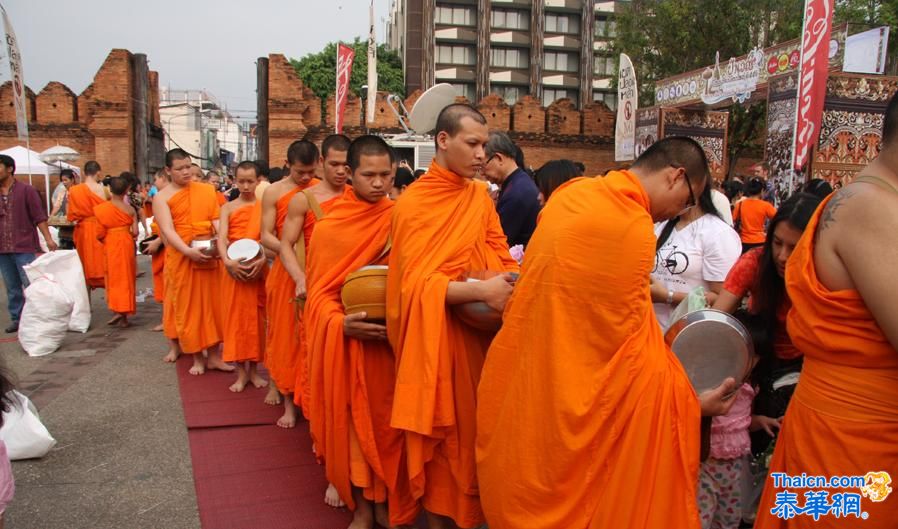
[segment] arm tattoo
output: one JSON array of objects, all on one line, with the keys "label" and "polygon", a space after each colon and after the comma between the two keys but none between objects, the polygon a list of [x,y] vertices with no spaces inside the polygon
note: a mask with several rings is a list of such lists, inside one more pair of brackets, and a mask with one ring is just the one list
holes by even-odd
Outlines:
[{"label": "arm tattoo", "polygon": [[836,221],[836,214],[838,209],[843,205],[845,201],[854,195],[854,190],[843,188],[836,193],[825,207],[820,217],[818,234],[832,226]]}]

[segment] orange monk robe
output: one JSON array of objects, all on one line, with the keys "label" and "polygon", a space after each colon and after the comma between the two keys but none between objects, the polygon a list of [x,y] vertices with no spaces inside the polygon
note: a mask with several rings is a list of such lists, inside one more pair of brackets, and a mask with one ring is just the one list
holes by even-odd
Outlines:
[{"label": "orange monk robe", "polygon": [[[251,282],[237,281],[223,269],[221,290],[223,313],[223,358],[225,362],[263,361],[265,342],[265,283],[263,274]],[[228,221],[228,241],[232,242],[242,239],[260,240],[261,202],[257,200],[254,204],[244,206],[231,212]]]},{"label": "orange monk robe", "polygon": [[[188,354],[195,354],[221,342],[220,317],[221,302],[220,277],[220,260],[214,259],[200,266],[173,248],[165,252],[164,274],[165,278],[165,290],[163,323],[165,335],[169,338],[179,340],[181,349]],[[213,186],[191,181],[188,186],[171,196],[167,203],[170,209],[174,228],[185,244],[190,245],[195,238],[210,238],[214,232],[212,221],[219,218],[219,209]],[[170,311],[171,318],[165,317],[165,311]]]},{"label": "orange monk robe", "polygon": [[[861,499],[860,511],[868,514],[865,520],[853,516],[838,518],[830,514],[815,521],[812,516],[800,515],[788,521],[780,519],[771,513],[779,493],[787,489],[796,494],[799,506],[805,506],[808,489],[792,487],[774,487],[773,477],[768,477],[760,503],[755,527],[760,529],[860,527],[878,529],[894,528],[898,522],[898,492],[894,491],[898,477],[898,358],[898,352],[888,341],[856,290],[829,291],[818,279],[814,257],[814,241],[819,219],[831,196],[820,205],[787,263],[786,284],[793,307],[787,318],[787,328],[792,341],[804,354],[804,362],[799,382],[786,412],[770,466],[769,476],[779,472],[794,476],[865,476],[869,472],[889,472],[893,491],[885,501],[874,502],[868,497]],[[827,503],[832,503],[837,493],[862,494],[858,488],[811,489],[828,491]]]},{"label": "orange monk robe", "polygon": [[103,288],[105,275],[104,264],[105,260],[102,242],[97,238],[102,228],[94,215],[94,207],[106,201],[98,196],[85,184],[79,184],[71,187],[68,196],[67,219],[77,223],[73,235],[73,240],[84,270],[85,277],[88,287],[97,288]]},{"label": "orange monk robe", "polygon": [[228,202],[227,198],[222,192],[218,191],[216,191],[216,195],[219,206],[221,206],[227,203]]},{"label": "orange monk robe", "polygon": [[[274,383],[282,394],[292,393],[296,378],[296,361],[300,344],[300,336],[298,332],[296,315],[297,307],[293,300],[295,296],[295,283],[281,262],[280,258],[276,256],[265,282],[266,296],[266,310],[268,321],[265,350],[265,364]],[[279,198],[276,203],[275,235],[279,238],[287,215],[289,203],[295,194],[319,182],[316,178],[312,180],[304,186],[292,189]]]},{"label": "orange monk robe", "polygon": [[136,311],[136,251],[134,239],[131,233],[131,228],[134,221],[133,217],[125,213],[110,202],[104,202],[94,207],[94,214],[100,224],[105,230],[104,244],[105,262],[105,284],[107,303],[110,310],[117,313],[132,314]]},{"label": "orange monk robe", "polygon": [[[299,342],[298,355],[296,360],[295,381],[294,387],[300,389],[294,392],[294,402],[302,407],[304,416],[309,417],[309,410],[303,402],[309,398],[309,393],[307,381],[309,365],[307,351],[307,340],[305,334],[303,311],[298,312],[297,332],[300,338]],[[311,239],[318,219],[311,207],[305,215],[302,234],[304,238],[305,262],[309,262]],[[322,215],[326,216],[331,209],[343,198],[354,195],[352,188],[348,185],[344,187],[343,193],[318,204]]]},{"label": "orange monk robe", "polygon": [[391,425],[406,431],[408,470],[414,497],[422,499],[423,507],[433,513],[451,517],[460,527],[473,527],[484,523],[479,500],[474,457],[476,392],[485,354],[493,335],[475,330],[460,321],[446,304],[448,282],[462,280],[465,273],[484,270],[517,271],[518,265],[511,257],[496,211],[485,186],[452,173],[434,162],[423,176],[400,197],[394,209],[387,293],[387,326],[389,339],[397,359],[397,379]]},{"label": "orange monk robe", "polygon": [[522,273],[505,313],[503,326],[490,347],[478,392],[477,455],[482,505],[490,528],[569,529],[625,527],[629,529],[699,529],[696,499],[700,444],[700,404],[680,363],[666,345],[655,317],[649,290],[649,276],[654,264],[655,240],[648,196],[633,173],[614,171],[604,178],[581,179],[552,194],[528,247]]},{"label": "orange monk robe", "polygon": [[[153,290],[154,298],[159,304],[163,303],[164,297],[164,273],[165,247],[161,246],[158,252],[151,256],[153,279]],[[160,236],[160,229],[156,223],[152,222],[150,226],[153,235]]]},{"label": "orange monk robe", "polygon": [[389,426],[395,379],[395,366],[392,351],[386,342],[351,339],[343,334],[344,309],[341,299],[341,287],[348,274],[377,260],[388,240],[393,203],[387,198],[373,204],[358,199],[353,194],[334,206],[325,218],[318,222],[312,236],[307,267],[308,300],[304,310],[310,369],[308,383],[310,397],[303,402],[312,413],[310,425],[318,456],[324,460],[328,481],[334,485],[351,510],[355,509],[351,486],[361,487],[367,499],[377,502],[388,501],[391,525],[413,524],[418,511],[417,504],[409,492],[403,456],[403,433]]}]

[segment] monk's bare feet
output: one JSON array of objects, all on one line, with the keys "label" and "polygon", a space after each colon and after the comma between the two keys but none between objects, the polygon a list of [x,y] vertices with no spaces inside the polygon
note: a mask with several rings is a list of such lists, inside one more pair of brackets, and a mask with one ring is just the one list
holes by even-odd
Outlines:
[{"label": "monk's bare feet", "polygon": [[329,483],[326,491],[324,500],[325,504],[333,508],[341,508],[346,505],[340,497],[338,492],[334,485]]},{"label": "monk's bare feet", "polygon": [[116,326],[119,328],[129,328],[131,325],[126,316],[122,316],[120,320],[117,322]]},{"label": "monk's bare feet", "polygon": [[193,366],[189,370],[189,374],[194,375],[200,375],[204,374],[206,369],[205,360],[203,357],[203,355],[198,353],[193,355]]},{"label": "monk's bare feet", "polygon": [[394,527],[389,523],[389,518],[388,511],[386,503],[374,503],[374,518],[377,524],[384,528],[390,528]]},{"label": "monk's bare feet", "polygon": [[296,408],[292,399],[292,395],[284,395],[284,414],[278,419],[277,424],[279,427],[287,429],[296,427]]},{"label": "monk's bare feet", "polygon": [[253,386],[258,389],[267,387],[269,385],[268,381],[263,378],[256,373],[255,373],[250,377],[250,381]]},{"label": "monk's bare feet", "polygon": [[273,406],[279,405],[281,402],[281,396],[278,390],[274,384],[269,384],[269,388],[264,401],[265,404]]},{"label": "monk's bare feet", "polygon": [[[352,493],[357,507],[353,513],[353,519],[347,529],[373,529],[375,520],[372,502],[366,499],[363,495],[360,489],[353,487]],[[389,528],[389,525],[384,526]]]},{"label": "monk's bare feet", "polygon": [[170,348],[166,356],[163,358],[164,362],[171,363],[175,363],[180,355],[177,349],[173,348]]},{"label": "monk's bare feet", "polygon": [[220,350],[213,352],[209,351],[208,355],[207,368],[219,370],[225,372],[231,372],[235,370],[235,366],[225,363],[222,359]]},{"label": "monk's bare feet", "polygon": [[153,328],[152,327],[152,332],[162,332],[164,329],[164,325],[161,323]]},{"label": "monk's bare feet", "polygon": [[245,388],[249,380],[246,370],[242,366],[238,366],[237,371],[237,379],[229,388],[230,391],[235,392],[242,392]]},{"label": "monk's bare feet", "polygon": [[116,314],[114,317],[107,322],[107,325],[112,326],[119,324],[119,323],[123,318],[124,317],[120,314]]}]

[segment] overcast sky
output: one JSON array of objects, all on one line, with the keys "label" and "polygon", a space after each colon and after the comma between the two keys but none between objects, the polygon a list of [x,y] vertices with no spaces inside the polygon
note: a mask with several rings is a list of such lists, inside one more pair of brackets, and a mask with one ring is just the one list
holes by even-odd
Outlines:
[{"label": "overcast sky", "polygon": [[[0,0],[11,20],[21,51],[26,84],[37,94],[49,81],[61,81],[78,95],[87,87],[112,48],[122,48],[147,55],[150,68],[160,73],[160,87],[169,86],[173,89],[207,89],[239,117],[255,116],[256,58],[282,52],[289,58],[301,58],[304,54],[320,51],[327,42],[368,36],[368,0]],[[384,21],[389,15],[390,0],[375,0],[376,33],[379,42],[384,41]],[[0,82],[10,79],[3,48],[4,64],[0,64]]]}]

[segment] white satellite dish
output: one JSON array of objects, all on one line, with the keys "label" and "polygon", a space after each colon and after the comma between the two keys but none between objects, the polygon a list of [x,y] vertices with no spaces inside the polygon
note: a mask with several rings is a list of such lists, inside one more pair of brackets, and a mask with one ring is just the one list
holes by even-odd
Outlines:
[{"label": "white satellite dish", "polygon": [[439,114],[445,107],[454,103],[457,95],[454,87],[447,83],[442,83],[435,85],[423,93],[416,102],[409,115],[409,125],[417,134],[426,134],[430,132],[435,128],[437,119]]}]

